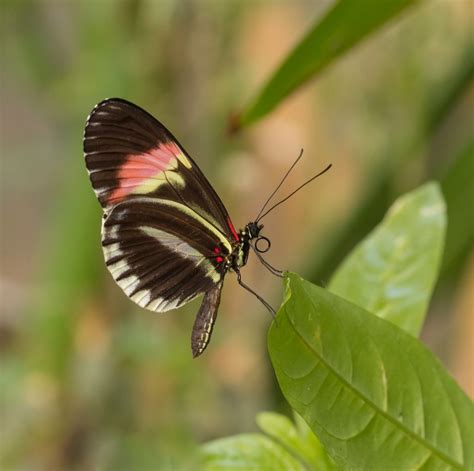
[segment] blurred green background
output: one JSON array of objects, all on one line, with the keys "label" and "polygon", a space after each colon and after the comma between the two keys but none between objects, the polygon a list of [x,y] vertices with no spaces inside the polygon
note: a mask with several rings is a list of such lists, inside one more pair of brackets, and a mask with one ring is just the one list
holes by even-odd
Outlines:
[{"label": "blurred green background", "polygon": [[[227,277],[213,342],[198,361],[191,358],[189,336],[199,301],[173,312],[160,315],[137,309],[113,282],[104,265],[100,245],[100,210],[89,184],[82,156],[82,134],[86,117],[98,101],[115,95],[138,103],[166,124],[194,157],[222,197],[238,228],[256,216],[264,200],[304,146],[305,156],[283,191],[282,195],[332,161],[332,170],[265,219],[265,235],[273,240],[269,261],[278,267],[296,271],[324,287],[338,262],[380,219],[395,197],[429,179],[440,179],[448,204],[449,229],[442,271],[422,337],[472,398],[474,394],[471,362],[473,357],[474,254],[472,246],[473,131],[474,114],[473,59],[473,0],[432,0],[408,10],[348,53],[264,119],[232,137],[227,132],[229,116],[247,103],[304,33],[324,13],[329,1],[119,0],[4,0],[1,5],[1,221],[0,414],[0,470],[187,469],[196,446],[205,440],[255,429],[254,416],[260,410],[287,410],[274,379],[266,351],[266,331],[271,319],[256,299],[238,287],[233,275]],[[244,279],[276,307],[281,300],[282,284],[253,259],[244,270]]]}]

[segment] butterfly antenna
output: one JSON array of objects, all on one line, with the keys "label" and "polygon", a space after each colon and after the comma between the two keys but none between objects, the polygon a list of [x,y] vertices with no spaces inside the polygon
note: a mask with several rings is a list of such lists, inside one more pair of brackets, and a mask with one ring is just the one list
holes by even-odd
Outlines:
[{"label": "butterfly antenna", "polygon": [[299,154],[298,156],[294,162],[285,174],[284,176],[276,188],[271,194],[266,201],[259,213],[255,219],[257,222],[261,214],[265,209],[267,205],[276,193],[297,163],[301,158],[303,154],[304,150],[305,149],[301,149]]},{"label": "butterfly antenna", "polygon": [[291,197],[305,186],[314,180],[328,171],[332,166],[332,164],[329,164],[325,169],[314,176],[301,185],[287,196],[274,205],[269,209],[262,215],[261,216],[259,215],[255,222],[257,222],[262,219],[269,213],[278,206],[289,199]]}]

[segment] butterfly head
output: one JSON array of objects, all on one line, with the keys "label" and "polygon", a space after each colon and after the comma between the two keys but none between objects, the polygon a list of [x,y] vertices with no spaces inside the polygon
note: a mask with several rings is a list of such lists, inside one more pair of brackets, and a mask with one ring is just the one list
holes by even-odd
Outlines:
[{"label": "butterfly head", "polygon": [[259,237],[260,232],[264,226],[262,225],[264,224],[259,224],[256,222],[249,222],[246,226],[246,231],[245,231],[248,235],[249,240],[251,240]]},{"label": "butterfly head", "polygon": [[249,241],[255,240],[254,245],[255,250],[260,253],[266,253],[270,248],[271,244],[269,239],[261,235],[260,234],[261,230],[263,229],[264,225],[257,222],[251,222],[247,224],[244,232],[246,233]]}]

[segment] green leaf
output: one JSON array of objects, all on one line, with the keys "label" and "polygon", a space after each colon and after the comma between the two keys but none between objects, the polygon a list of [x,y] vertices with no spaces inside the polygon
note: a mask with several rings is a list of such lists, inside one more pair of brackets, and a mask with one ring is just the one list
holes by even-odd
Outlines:
[{"label": "green leaf", "polygon": [[287,57],[250,106],[243,111],[236,124],[237,128],[245,126],[261,118],[278,105],[286,97],[298,87],[322,70],[340,55],[379,28],[390,19],[408,6],[415,4],[418,0],[385,0],[381,2],[374,0],[339,0],[323,18],[317,21],[315,25]]},{"label": "green leaf", "polygon": [[321,441],[332,458],[344,469],[472,469],[474,465],[474,409],[472,403],[457,385],[434,356],[419,341],[396,326],[335,295],[304,280],[295,274],[287,274],[285,300],[269,332],[268,345],[271,358],[281,390],[290,404],[305,420]]},{"label": "green leaf", "polygon": [[295,423],[300,439],[307,447],[311,449],[313,454],[317,455],[317,462],[318,466],[316,468],[318,471],[323,470],[336,470],[340,469],[327,453],[324,447],[318,438],[301,416],[294,411],[293,411]]},{"label": "green leaf", "polygon": [[443,259],[442,266],[443,271],[452,269],[472,246],[474,239],[474,218],[472,214],[474,206],[474,140],[471,140],[463,149],[455,161],[442,180],[441,185],[447,206],[449,223],[446,238],[446,247]]},{"label": "green leaf", "polygon": [[446,224],[446,209],[438,184],[430,183],[398,199],[391,208],[382,222],[359,244],[345,260],[332,278],[329,288],[332,292],[364,308],[374,314],[392,322],[416,337],[421,328],[436,280],[442,254]]},{"label": "green leaf", "polygon": [[[439,162],[426,162],[425,148],[437,147],[434,138],[456,109],[458,109],[463,97],[467,95],[474,76],[474,52],[468,46],[440,81],[429,87],[423,110],[414,125],[420,128],[405,144],[399,135],[394,142],[399,144],[387,149],[383,148],[378,155],[374,155],[374,160],[382,163],[361,194],[355,197],[357,201],[351,216],[346,222],[341,222],[340,227],[325,240],[318,240],[318,257],[314,257],[305,273],[308,280],[327,280],[349,252],[375,225],[383,216],[396,194],[396,185],[394,176],[407,171],[407,163],[412,168],[414,164],[431,169],[431,177],[440,177]],[[474,183],[468,187],[460,187],[455,180],[463,184],[463,178],[452,178],[448,173],[442,181],[442,188],[448,210],[448,223],[445,252],[442,267],[442,277],[452,266],[452,254],[458,263],[462,258],[470,241],[461,230],[453,229],[453,218],[462,224],[462,209],[454,206],[465,190],[471,196]],[[474,159],[468,161],[469,157],[465,154],[462,162],[453,162],[453,169],[460,167],[456,174],[464,176],[464,183],[469,177],[473,179],[472,163]],[[446,179],[451,180],[452,184],[447,185]],[[393,125],[388,121],[387,129]],[[448,185],[452,191],[446,191]],[[468,210],[470,206],[463,205]]]},{"label": "green leaf", "polygon": [[272,412],[262,412],[257,415],[257,423],[263,432],[282,445],[302,462],[305,464],[305,468],[321,471],[338,469],[331,459],[328,456],[319,440],[300,417],[296,416],[297,426],[294,425],[288,417]]},{"label": "green leaf", "polygon": [[202,449],[203,455],[203,459],[201,469],[205,471],[219,471],[241,469],[239,470],[272,471],[304,471],[305,469],[301,463],[282,447],[269,438],[259,434],[243,434],[216,440],[203,445]]},{"label": "green leaf", "polygon": [[202,469],[207,470],[247,469],[264,470],[300,470],[333,471],[338,469],[317,438],[300,417],[296,417],[297,427],[286,417],[277,413],[265,412],[257,415],[257,422],[260,427],[268,436],[257,434],[243,434],[213,441],[202,446]]}]

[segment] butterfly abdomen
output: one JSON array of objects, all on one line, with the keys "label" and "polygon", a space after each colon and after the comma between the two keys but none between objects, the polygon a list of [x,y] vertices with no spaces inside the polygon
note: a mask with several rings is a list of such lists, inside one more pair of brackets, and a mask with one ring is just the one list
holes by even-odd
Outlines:
[{"label": "butterfly abdomen", "polygon": [[195,320],[192,332],[191,339],[192,354],[194,358],[202,354],[209,342],[211,336],[214,323],[217,316],[217,307],[220,302],[220,298],[222,287],[222,282],[205,294],[204,298]]}]

